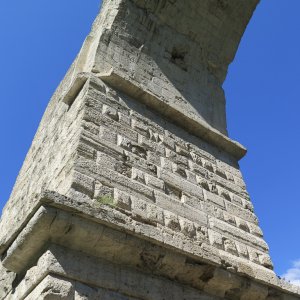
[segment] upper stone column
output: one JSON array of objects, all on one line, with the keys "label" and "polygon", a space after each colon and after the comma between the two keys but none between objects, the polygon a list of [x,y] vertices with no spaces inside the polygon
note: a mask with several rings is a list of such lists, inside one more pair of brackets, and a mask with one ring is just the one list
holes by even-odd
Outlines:
[{"label": "upper stone column", "polygon": [[110,77],[111,84],[116,84],[116,77],[120,89],[131,89],[131,93],[153,106],[155,101],[142,97],[143,92],[149,94],[159,100],[155,105],[159,110],[179,120],[184,115],[210,129],[214,129],[227,136],[226,122],[225,99],[222,83],[225,79],[228,67],[234,58],[241,38],[259,0],[242,1],[238,0],[203,0],[199,1],[191,0],[115,0],[103,2],[102,12],[96,20],[91,34],[88,38],[80,54],[75,72],[93,72],[101,77]]}]

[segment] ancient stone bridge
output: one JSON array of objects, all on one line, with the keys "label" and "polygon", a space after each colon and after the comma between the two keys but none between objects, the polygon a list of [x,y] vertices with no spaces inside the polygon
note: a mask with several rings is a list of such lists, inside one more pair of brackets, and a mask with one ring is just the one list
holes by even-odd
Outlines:
[{"label": "ancient stone bridge", "polygon": [[225,98],[222,86],[229,65],[233,60],[241,38],[258,1],[252,0],[106,0],[78,56],[52,98],[39,127],[0,222],[0,299],[106,299],[189,300],[196,299],[287,300],[300,299],[300,289],[280,280],[273,271],[268,246],[264,240],[237,162],[246,152],[245,148],[228,137],[226,127]]}]

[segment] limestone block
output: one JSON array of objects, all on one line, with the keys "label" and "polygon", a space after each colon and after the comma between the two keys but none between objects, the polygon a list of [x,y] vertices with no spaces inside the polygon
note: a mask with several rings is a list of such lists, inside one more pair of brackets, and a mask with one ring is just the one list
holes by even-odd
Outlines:
[{"label": "limestone block", "polygon": [[126,210],[131,210],[132,202],[130,195],[120,190],[115,188],[113,196],[114,202],[119,207]]},{"label": "limestone block", "polygon": [[12,283],[15,278],[16,274],[12,272],[9,271],[2,266],[2,263],[0,263],[0,299],[4,299],[7,294],[9,293],[12,288]]},{"label": "limestone block", "polygon": [[0,221],[0,251],[2,262],[0,266],[0,298],[11,299],[145,299],[149,300],[236,299],[298,299],[299,290],[280,281],[272,270],[272,261],[237,162],[246,152],[245,147],[227,137],[225,109],[225,97],[222,87],[229,66],[235,55],[239,42],[258,0],[206,1],[178,1],[104,0],[101,11],[80,53],[50,102]]},{"label": "limestone block", "polygon": [[71,282],[48,275],[24,300],[36,299],[51,300],[73,300],[74,298],[74,288]]}]

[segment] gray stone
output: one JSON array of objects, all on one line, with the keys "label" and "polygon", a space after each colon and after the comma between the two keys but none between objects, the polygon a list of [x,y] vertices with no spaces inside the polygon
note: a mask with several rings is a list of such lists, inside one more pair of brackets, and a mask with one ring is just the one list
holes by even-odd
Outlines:
[{"label": "gray stone", "polygon": [[245,147],[227,137],[224,94],[222,84],[247,24],[259,0],[148,1],[134,0],[104,0],[100,13],[78,56],[52,98],[43,118],[0,221],[0,299],[145,299],[149,300],[180,299],[300,299],[300,289],[280,280],[274,272],[268,246],[265,242],[237,162],[246,152]]}]

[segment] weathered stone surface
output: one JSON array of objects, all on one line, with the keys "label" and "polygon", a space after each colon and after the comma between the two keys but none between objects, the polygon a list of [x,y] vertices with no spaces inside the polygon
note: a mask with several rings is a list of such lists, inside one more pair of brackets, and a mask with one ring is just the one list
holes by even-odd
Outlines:
[{"label": "weathered stone surface", "polygon": [[[242,299],[261,291],[260,298],[267,299],[270,292],[274,293],[281,297],[291,292],[292,286],[280,281],[273,272],[250,262],[247,263],[221,250],[217,251],[210,246],[196,245],[187,240],[183,243],[181,233],[173,234],[170,239],[166,239],[166,231],[162,233],[152,225],[146,224],[141,220],[131,220],[126,214],[119,212],[109,205],[101,205],[94,203],[83,203],[52,192],[46,192],[40,200],[40,207],[31,220],[19,235],[6,254],[3,262],[6,267],[20,274],[25,270],[26,274],[19,277],[17,286],[10,291],[7,299],[30,299],[29,293],[35,295],[47,292],[45,296],[56,294],[63,299],[73,299],[68,297],[72,291],[77,291],[77,284],[73,280],[95,287],[95,286],[119,292],[125,289],[125,299],[161,299],[172,296],[174,288],[182,291],[174,298],[183,299],[181,292],[189,299],[189,291],[193,291],[194,297],[207,297],[207,299],[229,299],[238,293]],[[40,281],[49,274],[53,274],[61,279],[50,280]],[[173,289],[161,289],[161,286],[173,281]],[[49,249],[42,255],[46,245]],[[146,286],[141,285],[142,278]],[[296,288],[293,293],[300,293]],[[68,278],[72,279],[70,286]],[[147,295],[140,294],[147,291]]]},{"label": "weathered stone surface", "polygon": [[233,59],[244,30],[258,1],[220,0],[187,1],[165,0],[113,0],[103,2],[103,7],[80,53],[50,102],[26,159],[0,222],[0,251],[2,263],[0,267],[0,299],[193,299],[299,299],[300,289],[279,280],[273,271],[273,265],[237,162],[247,151],[240,144],[229,139],[226,131],[225,101],[222,85],[229,64]]},{"label": "weathered stone surface", "polygon": [[[100,38],[100,42],[95,54],[95,62],[92,72],[104,74],[112,71],[134,85],[156,96],[164,103],[178,111],[183,111],[192,118],[202,119],[222,132],[226,132],[225,105],[224,94],[220,84],[226,76],[228,64],[233,60],[240,39],[246,25],[258,1],[254,0],[245,2],[235,1],[227,1],[220,5],[220,1],[206,1],[196,2],[191,0],[185,1],[118,1],[120,4],[114,18],[113,26],[106,27]],[[223,32],[228,33],[224,40]],[[98,39],[93,42],[98,43]]]},{"label": "weathered stone surface", "polygon": [[[187,299],[194,299],[198,298],[206,300],[219,299],[218,297],[210,296],[205,293],[162,277],[126,267],[121,269],[118,265],[95,257],[90,257],[79,252],[69,250],[53,245],[42,255],[34,266],[28,270],[25,276],[14,292],[8,295],[8,300],[37,299],[125,299],[131,300],[135,299],[158,300],[167,299],[167,297],[171,297],[176,300]],[[48,269],[48,274],[44,272]],[[28,293],[29,289],[33,291]],[[81,269],[84,264],[85,268]]]},{"label": "weathered stone surface", "polygon": [[12,287],[13,280],[15,279],[15,273],[9,271],[2,266],[2,263],[0,263],[0,299],[4,299],[7,294],[11,291]]}]

